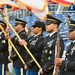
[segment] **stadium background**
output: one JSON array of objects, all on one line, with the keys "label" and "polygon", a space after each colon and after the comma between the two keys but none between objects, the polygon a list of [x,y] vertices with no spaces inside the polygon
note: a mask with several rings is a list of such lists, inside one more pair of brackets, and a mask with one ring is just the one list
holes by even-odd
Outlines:
[{"label": "stadium background", "polygon": [[[49,3],[48,8],[49,12],[53,13],[49,15],[51,15],[57,18],[58,18],[63,22],[60,26],[60,33],[64,40],[65,46],[66,49],[66,46],[70,44],[70,40],[68,38],[67,31],[68,33],[68,28],[64,23],[67,15],[70,15],[71,17],[71,19],[75,20],[75,4],[71,4],[70,7],[65,7],[61,5],[56,3],[49,0],[46,1]],[[26,9],[22,10],[24,9],[19,9],[15,7],[12,7],[7,5],[8,11],[9,21],[12,25],[13,27],[14,25],[14,20],[15,18],[19,18],[23,20],[27,21],[27,26],[30,26],[31,27],[37,19],[38,20],[40,19],[37,17],[32,13]],[[1,9],[4,14],[5,14],[3,10],[4,8],[5,7],[0,7],[0,11]],[[44,33],[44,37],[48,35],[45,31]],[[0,20],[4,20],[1,15],[0,16]],[[13,36],[13,32],[11,32],[11,36]],[[15,0],[10,0],[13,1]]]},{"label": "stadium background", "polygon": [[[62,22],[60,26],[60,33],[63,38],[65,45],[65,51],[66,49],[66,48],[70,43],[71,42],[68,38],[68,33],[67,35],[68,31],[68,25],[67,27],[64,23],[67,15],[70,15],[71,17],[71,19],[75,20],[75,4],[71,4],[70,7],[65,7],[59,4],[53,2],[49,0],[47,0],[49,3],[48,8],[49,12],[53,13],[49,15],[51,15],[61,20]],[[37,19],[38,20],[40,19],[37,17],[32,13],[26,9],[10,8],[12,7],[8,6],[7,7],[8,9],[9,21],[12,25],[13,27],[14,25],[14,20],[15,18],[19,18],[23,20],[27,21],[27,26],[30,26],[31,29],[31,27]],[[1,7],[0,6],[0,11],[4,13],[5,14],[3,9],[5,8]],[[44,32],[44,36],[45,38],[48,34],[49,33]],[[0,16],[0,20],[4,20],[1,15]],[[11,32],[11,36],[13,36],[14,35],[12,31]]]}]

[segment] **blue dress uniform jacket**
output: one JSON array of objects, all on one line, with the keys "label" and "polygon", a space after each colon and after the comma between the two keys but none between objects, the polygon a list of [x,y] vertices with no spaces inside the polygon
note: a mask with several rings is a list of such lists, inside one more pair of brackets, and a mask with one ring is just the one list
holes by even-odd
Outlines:
[{"label": "blue dress uniform jacket", "polygon": [[[33,36],[33,37],[29,39],[28,46],[29,49],[35,58],[38,62],[39,63],[41,55],[41,50],[38,48],[36,48],[37,46],[38,45],[44,40],[43,35],[44,34],[40,34],[36,36]],[[26,58],[29,59],[27,61],[27,65],[30,69],[31,71],[38,72],[39,68],[38,67],[35,63],[31,57]]]},{"label": "blue dress uniform jacket", "polygon": [[[55,33],[50,37],[51,36],[47,36],[42,44],[43,45],[39,45],[43,48],[42,49],[41,62],[43,71],[45,75],[52,75],[53,71],[54,64],[55,52],[55,48],[57,37],[57,32]],[[64,48],[64,43],[61,37],[60,38],[60,50],[61,48],[60,53],[60,58],[62,56]]]},{"label": "blue dress uniform jacket", "polygon": [[8,47],[8,42],[9,41],[5,40],[5,37],[3,33],[1,31],[0,33],[0,63],[3,64],[7,64],[8,62],[8,54],[9,56]]},{"label": "blue dress uniform jacket", "polygon": [[61,75],[75,75],[75,42],[73,43],[71,43],[67,48],[67,50],[65,60],[64,59],[61,67]]},{"label": "blue dress uniform jacket", "polygon": [[[22,57],[24,60],[25,62],[26,60],[26,51],[23,46],[19,45],[18,39],[15,35],[12,39],[12,41],[14,44],[19,53]],[[11,58],[13,61],[13,67],[18,68],[23,68],[24,66],[24,64],[23,64],[18,56],[14,50],[15,49],[12,49]],[[22,39],[28,38],[27,37],[25,30],[23,30],[18,33],[18,34],[21,38]]]}]

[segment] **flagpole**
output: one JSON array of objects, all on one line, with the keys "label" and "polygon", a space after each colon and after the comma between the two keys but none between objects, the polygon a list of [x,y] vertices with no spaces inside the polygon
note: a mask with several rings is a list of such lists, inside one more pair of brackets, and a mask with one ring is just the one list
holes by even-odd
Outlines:
[{"label": "flagpole", "polygon": [[[9,20],[8,17],[8,12],[7,14],[8,10],[6,5],[4,5],[5,15],[8,20]],[[9,56],[10,54],[10,47],[9,38],[8,40],[8,46]],[[8,23],[6,23],[7,25],[8,28]],[[10,33],[9,31],[8,36]]]},{"label": "flagpole", "polygon": [[[9,56],[10,54],[10,44],[11,44],[17,54],[24,65],[25,65],[25,63],[21,56],[13,44],[10,40],[9,38],[8,40],[8,46]],[[6,5],[4,5],[5,13],[5,15],[8,21],[8,12],[7,14],[8,10]],[[8,28],[8,24],[7,22],[7,26]],[[10,33],[9,31],[8,36]]]},{"label": "flagpole", "polygon": [[[23,45],[25,49],[29,54],[32,58],[38,67],[41,68],[40,64],[39,64],[35,58],[30,51],[26,46],[27,45]],[[0,12],[2,16],[3,16],[5,21],[7,22],[9,26],[15,34],[20,41],[21,39],[17,33],[12,26],[4,15]]]},{"label": "flagpole", "polygon": [[75,4],[75,0],[74,0],[74,4]]}]

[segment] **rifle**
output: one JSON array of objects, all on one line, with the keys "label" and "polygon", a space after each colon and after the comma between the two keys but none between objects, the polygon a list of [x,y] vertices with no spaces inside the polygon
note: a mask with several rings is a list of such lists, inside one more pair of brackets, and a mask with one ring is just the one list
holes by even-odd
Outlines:
[{"label": "rifle", "polygon": [[[59,34],[59,30],[58,28],[57,35],[57,39],[55,47],[55,58],[60,58],[60,38]],[[59,70],[60,66],[59,65],[55,65],[54,68],[53,74],[51,75],[58,75],[59,74]]]}]

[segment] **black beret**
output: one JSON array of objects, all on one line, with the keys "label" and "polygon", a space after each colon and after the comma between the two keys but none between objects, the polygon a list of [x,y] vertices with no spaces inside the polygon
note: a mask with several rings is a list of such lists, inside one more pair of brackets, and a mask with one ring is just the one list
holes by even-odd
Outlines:
[{"label": "black beret", "polygon": [[36,21],[32,27],[40,27],[44,30],[42,31],[45,31],[45,23],[44,22]]}]

